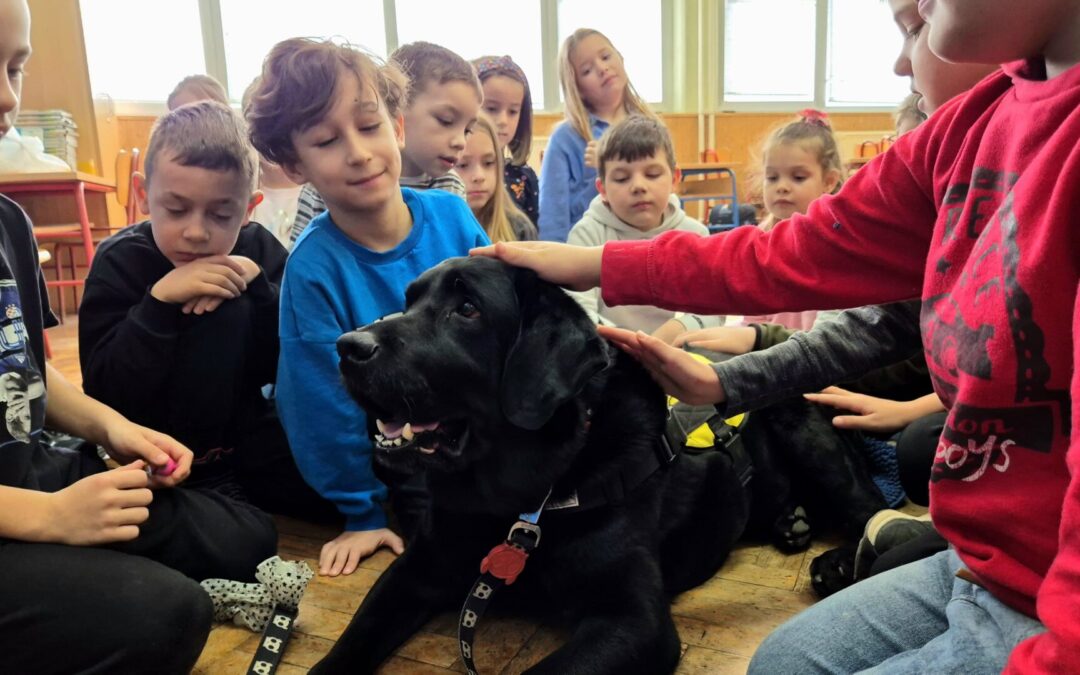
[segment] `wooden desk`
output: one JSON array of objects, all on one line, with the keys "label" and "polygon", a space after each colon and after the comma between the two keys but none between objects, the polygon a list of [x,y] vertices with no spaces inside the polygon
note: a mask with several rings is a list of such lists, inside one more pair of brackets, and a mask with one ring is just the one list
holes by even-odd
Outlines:
[{"label": "wooden desk", "polygon": [[[67,172],[0,174],[0,192],[14,199],[17,195],[40,194],[70,194],[74,197],[80,233],[88,266],[93,259],[93,238],[86,200],[86,192],[107,193],[115,191],[115,185],[99,176],[74,171]],[[48,225],[42,224],[42,231]]]},{"label": "wooden desk", "polygon": [[[69,291],[73,307],[78,307],[78,290],[84,282],[76,252],[81,249],[83,253],[85,269],[88,270],[94,255],[92,223],[87,203],[87,192],[97,195],[98,199],[91,206],[100,223],[107,227],[108,219],[105,194],[115,191],[115,185],[99,176],[73,171],[66,172],[0,174],[0,192],[19,202],[31,217],[35,237],[39,242],[54,243],[53,273],[56,278],[46,281],[46,286],[57,291],[54,306],[59,306],[61,322],[66,314],[66,295]],[[58,254],[61,247],[68,247],[68,278],[62,278],[62,256]]]}]

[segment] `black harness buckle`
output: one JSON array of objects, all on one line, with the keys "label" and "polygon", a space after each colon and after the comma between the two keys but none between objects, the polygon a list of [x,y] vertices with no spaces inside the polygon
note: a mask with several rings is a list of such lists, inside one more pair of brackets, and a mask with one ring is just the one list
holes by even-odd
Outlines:
[{"label": "black harness buckle", "polygon": [[672,464],[679,456],[681,449],[676,449],[672,444],[667,434],[661,434],[658,453],[661,466],[666,466]]}]

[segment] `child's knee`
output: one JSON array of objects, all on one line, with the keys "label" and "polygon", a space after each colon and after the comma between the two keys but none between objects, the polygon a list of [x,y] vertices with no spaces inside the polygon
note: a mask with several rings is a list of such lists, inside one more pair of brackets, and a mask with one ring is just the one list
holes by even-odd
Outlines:
[{"label": "child's knee", "polygon": [[117,664],[117,672],[189,673],[201,654],[212,626],[213,606],[209,596],[198,583],[170,570],[168,575],[157,579],[158,588],[146,590],[140,606],[132,606],[127,614],[129,626],[117,626],[125,637],[126,647],[117,655],[126,661],[126,665]]},{"label": "child's knee", "polygon": [[747,670],[747,674],[770,675],[777,673],[800,673],[814,671],[813,661],[805,651],[805,640],[801,639],[800,629],[793,626],[789,620],[769,634],[756,650]]},{"label": "child's knee", "polygon": [[250,326],[254,319],[254,304],[250,296],[242,293],[240,296],[223,302],[213,311],[197,315],[193,314],[188,315],[187,319],[190,325],[189,330],[208,330],[208,327],[212,327],[216,330],[227,329],[234,331],[241,327]]},{"label": "child's knee", "polygon": [[245,504],[242,508],[247,511],[235,522],[227,539],[230,543],[226,566],[232,570],[223,577],[239,581],[253,582],[258,564],[277,554],[278,536],[273,519],[267,514],[253,506]]}]

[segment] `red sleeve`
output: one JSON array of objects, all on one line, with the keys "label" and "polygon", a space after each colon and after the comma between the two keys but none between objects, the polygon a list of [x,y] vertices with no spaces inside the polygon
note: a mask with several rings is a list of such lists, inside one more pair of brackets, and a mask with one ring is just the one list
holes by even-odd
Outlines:
[{"label": "red sleeve", "polygon": [[742,227],[725,234],[704,238],[684,233],[669,233],[648,241],[607,243],[603,252],[601,290],[608,305],[642,304],[707,314],[764,314],[785,311],[845,308],[921,297],[923,273],[942,189],[935,189],[936,170],[934,157],[946,148],[939,136],[948,133],[945,123],[936,132],[928,121],[921,130],[906,135],[888,151],[857,172],[836,196],[825,196],[813,202],[806,216],[797,215],[766,233],[755,227]]},{"label": "red sleeve", "polygon": [[1021,642],[1012,653],[1005,672],[1011,674],[1063,672],[1064,665],[1072,663],[1074,668],[1080,664],[1080,623],[1077,619],[1077,609],[1080,605],[1080,425],[1080,407],[1076,403],[1080,398],[1080,369],[1074,366],[1080,362],[1080,340],[1075,339],[1080,333],[1080,289],[1078,287],[1072,322],[1074,367],[1070,387],[1072,401],[1070,442],[1066,457],[1066,465],[1071,478],[1064,497],[1058,536],[1058,551],[1037,594],[1036,605],[1038,617],[1047,628],[1046,632]]}]

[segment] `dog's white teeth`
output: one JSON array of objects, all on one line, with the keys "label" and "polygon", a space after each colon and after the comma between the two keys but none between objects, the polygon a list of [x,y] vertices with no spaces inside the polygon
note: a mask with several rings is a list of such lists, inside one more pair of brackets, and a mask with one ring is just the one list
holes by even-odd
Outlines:
[{"label": "dog's white teeth", "polygon": [[402,437],[408,441],[414,440],[414,433],[411,424],[406,423],[403,428],[401,433]]},{"label": "dog's white teeth", "polygon": [[381,443],[385,442],[386,438],[380,433],[375,435],[375,438],[377,442]]},{"label": "dog's white teeth", "polygon": [[420,447],[419,450],[421,453],[428,454],[433,454],[437,451],[435,449],[431,448],[424,447]]},{"label": "dog's white teeth", "polygon": [[397,447],[401,446],[402,442],[402,438],[394,438],[392,442],[393,446]]},{"label": "dog's white teeth", "polygon": [[376,419],[376,425],[380,433],[381,434],[385,434],[386,430],[386,426],[384,422],[380,419]]}]

